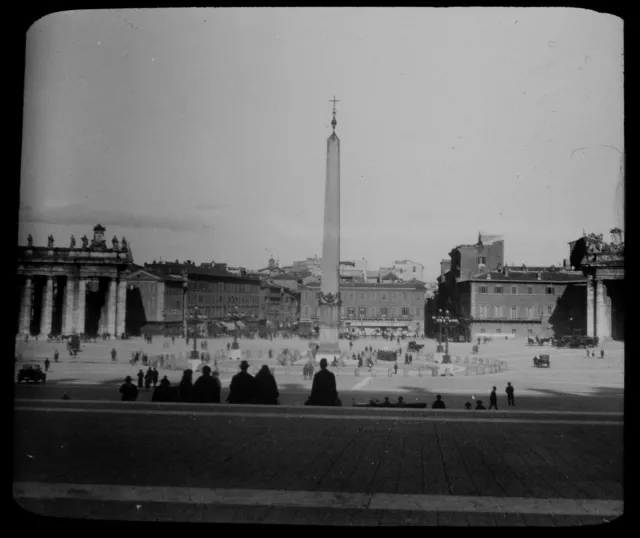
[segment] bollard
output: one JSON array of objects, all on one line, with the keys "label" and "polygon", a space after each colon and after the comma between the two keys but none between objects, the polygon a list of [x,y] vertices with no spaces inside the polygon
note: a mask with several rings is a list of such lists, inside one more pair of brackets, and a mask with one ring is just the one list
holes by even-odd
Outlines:
[{"label": "bollard", "polygon": [[354,375],[357,377],[361,376],[360,375],[360,369],[358,368],[357,367],[354,371]]}]

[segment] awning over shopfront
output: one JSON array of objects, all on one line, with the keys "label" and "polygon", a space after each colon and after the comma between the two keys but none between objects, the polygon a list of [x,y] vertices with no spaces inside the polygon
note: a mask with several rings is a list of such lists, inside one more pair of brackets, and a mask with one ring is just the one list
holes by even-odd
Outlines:
[{"label": "awning over shopfront", "polygon": [[241,321],[237,321],[236,324],[239,329],[245,329],[246,327],[246,325]]}]

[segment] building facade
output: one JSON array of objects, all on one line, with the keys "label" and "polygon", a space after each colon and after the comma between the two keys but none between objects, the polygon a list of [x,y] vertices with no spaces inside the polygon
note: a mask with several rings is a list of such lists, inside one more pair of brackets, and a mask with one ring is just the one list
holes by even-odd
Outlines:
[{"label": "building facade", "polygon": [[530,336],[557,336],[567,334],[584,333],[587,319],[585,305],[586,279],[581,272],[554,268],[537,271],[522,269],[505,268],[500,271],[492,271],[475,275],[457,284],[457,293],[451,294],[455,299],[450,312],[464,321],[459,328],[460,336],[473,339],[483,335],[496,337],[523,338]]},{"label": "building facade", "polygon": [[87,334],[92,335],[108,333],[111,337],[120,336],[125,332],[126,320],[127,281],[130,265],[133,260],[130,247],[124,237],[121,242],[114,236],[110,247],[104,238],[106,229],[99,224],[94,229],[94,235],[91,241],[84,235],[78,247],[72,234],[69,247],[55,247],[53,236],[49,236],[47,246],[34,246],[30,235],[27,246],[19,246],[17,268],[19,304],[18,332],[25,335],[38,335],[43,338],[52,335]]},{"label": "building facade", "polygon": [[261,308],[260,319],[265,320],[270,327],[285,328],[291,328],[299,323],[300,301],[300,293],[289,288],[267,280],[261,282]]},{"label": "building facade", "polygon": [[401,280],[406,281],[417,280],[424,281],[424,265],[410,260],[400,260],[394,262],[393,268],[396,274]]},{"label": "building facade", "polygon": [[[370,283],[341,283],[341,291],[342,304],[340,308],[341,323],[343,331],[347,330],[351,332],[364,332],[379,329],[397,329],[406,328],[418,332],[423,332],[424,326],[425,286],[421,283],[375,284]],[[300,291],[300,324],[315,328],[318,322],[318,313],[317,294],[321,287],[317,284],[311,284],[302,287]]]},{"label": "building facade", "polygon": [[587,279],[587,292],[585,300],[587,313],[586,333],[591,336],[597,336],[602,342],[611,339],[624,341],[625,311],[624,258],[624,243],[622,239],[622,229],[615,228],[610,231],[612,238],[611,243],[604,243],[602,235],[590,234],[570,243],[570,264],[580,269]]}]

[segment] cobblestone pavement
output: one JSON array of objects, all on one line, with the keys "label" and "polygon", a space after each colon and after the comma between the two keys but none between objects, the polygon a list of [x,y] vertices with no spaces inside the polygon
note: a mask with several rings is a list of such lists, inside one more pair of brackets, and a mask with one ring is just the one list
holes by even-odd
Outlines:
[{"label": "cobblestone pavement", "polygon": [[[139,520],[185,520],[348,525],[582,525],[614,520],[622,498],[622,429],[620,415],[519,412],[518,420],[501,420],[508,412],[488,416],[461,411],[425,411],[354,409],[176,405],[168,404],[18,400],[15,425],[14,480],[33,492],[20,502],[25,508],[44,514]],[[179,497],[177,490],[186,487],[212,491],[245,491],[246,500],[206,502],[196,497]],[[316,501],[314,506],[277,501],[277,494],[264,500],[264,491],[303,492],[293,496]],[[119,496],[102,499],[94,497],[100,485],[111,485]],[[370,496],[366,505],[348,504],[349,494]],[[43,494],[47,487],[61,487],[62,496]],[[546,508],[538,509],[522,500],[544,500]],[[135,485],[156,488],[134,496]],[[480,507],[482,499],[506,509]],[[419,506],[406,501],[418,498],[423,504]],[[588,509],[590,501],[601,508]],[[522,513],[512,511],[522,503]],[[564,505],[583,507],[563,510]]]}]

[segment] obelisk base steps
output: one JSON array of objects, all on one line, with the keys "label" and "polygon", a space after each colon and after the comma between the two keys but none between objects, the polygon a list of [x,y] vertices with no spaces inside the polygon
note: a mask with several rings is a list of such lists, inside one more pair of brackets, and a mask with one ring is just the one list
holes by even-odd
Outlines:
[{"label": "obelisk base steps", "polygon": [[320,305],[319,310],[319,324],[320,328],[318,342],[319,348],[316,354],[316,362],[319,362],[322,358],[326,358],[330,364],[334,357],[339,358],[341,354],[339,343],[339,330],[340,308],[336,305]]}]

